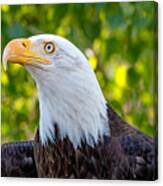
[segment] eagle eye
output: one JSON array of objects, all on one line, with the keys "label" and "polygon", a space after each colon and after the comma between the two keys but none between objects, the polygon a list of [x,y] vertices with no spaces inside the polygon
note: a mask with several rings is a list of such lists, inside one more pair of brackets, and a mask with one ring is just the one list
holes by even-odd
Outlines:
[{"label": "eagle eye", "polygon": [[55,51],[55,47],[53,43],[51,42],[47,42],[44,47],[45,52],[48,54],[50,54],[54,52]]}]

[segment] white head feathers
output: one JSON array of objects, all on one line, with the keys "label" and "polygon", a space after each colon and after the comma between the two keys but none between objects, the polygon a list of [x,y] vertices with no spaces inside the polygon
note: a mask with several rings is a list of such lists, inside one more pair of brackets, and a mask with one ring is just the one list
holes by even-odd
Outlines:
[{"label": "white head feathers", "polygon": [[[99,137],[105,135],[109,136],[109,129],[106,102],[100,88],[95,75],[88,63],[87,60],[80,50],[70,42],[62,37],[47,34],[45,35],[41,35],[30,37],[29,39],[32,43],[32,50],[42,57],[46,58],[52,62],[50,65],[40,64],[40,68],[25,64],[26,69],[31,73],[36,82],[39,94],[40,119],[39,124],[39,131],[42,144],[46,144],[49,140],[52,141],[55,139],[54,126],[56,124],[60,131],[61,138],[68,137],[72,142],[75,147],[80,146],[81,140],[85,140],[88,144],[92,146],[96,143],[98,143]],[[45,53],[44,48],[44,42],[48,40],[53,43],[55,47],[55,52],[52,54]]]}]

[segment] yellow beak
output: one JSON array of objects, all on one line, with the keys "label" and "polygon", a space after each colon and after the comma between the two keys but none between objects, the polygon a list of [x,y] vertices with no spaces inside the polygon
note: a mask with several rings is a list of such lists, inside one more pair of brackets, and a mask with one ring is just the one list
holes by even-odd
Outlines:
[{"label": "yellow beak", "polygon": [[15,39],[11,41],[10,41],[5,48],[3,54],[3,63],[5,71],[7,68],[7,62],[22,64],[21,65],[27,64],[35,66],[36,66],[40,65],[38,63],[46,64],[50,64],[53,63],[45,58],[39,57],[38,54],[30,50],[32,44],[30,40],[28,39]]}]

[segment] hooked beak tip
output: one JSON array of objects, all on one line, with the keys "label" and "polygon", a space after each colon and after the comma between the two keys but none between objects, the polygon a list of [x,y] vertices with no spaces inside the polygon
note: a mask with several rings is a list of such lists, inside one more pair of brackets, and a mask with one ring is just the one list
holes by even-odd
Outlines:
[{"label": "hooked beak tip", "polygon": [[2,62],[5,72],[7,69],[7,62],[8,60],[7,55],[8,51],[7,53],[7,48],[5,48],[3,54],[2,58]]}]

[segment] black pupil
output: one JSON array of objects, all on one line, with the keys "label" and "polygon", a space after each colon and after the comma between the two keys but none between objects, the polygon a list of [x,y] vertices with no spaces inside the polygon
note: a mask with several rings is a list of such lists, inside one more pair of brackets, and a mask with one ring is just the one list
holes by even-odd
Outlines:
[{"label": "black pupil", "polygon": [[48,47],[48,50],[51,50],[51,45],[48,45],[47,49]]}]

